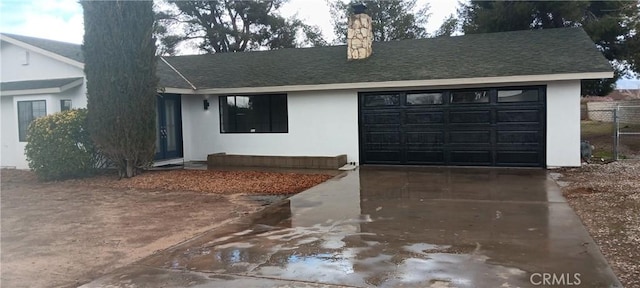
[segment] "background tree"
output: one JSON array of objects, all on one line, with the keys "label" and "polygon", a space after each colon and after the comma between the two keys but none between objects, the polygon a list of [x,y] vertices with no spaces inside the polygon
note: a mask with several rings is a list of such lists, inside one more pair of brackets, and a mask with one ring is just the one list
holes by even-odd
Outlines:
[{"label": "background tree", "polygon": [[459,22],[455,15],[451,14],[446,18],[445,19],[439,28],[434,34],[435,37],[451,36],[459,30]]},{"label": "background tree", "polygon": [[363,1],[355,0],[345,3],[339,0],[334,0],[329,3],[332,18],[332,22],[337,43],[346,43],[347,23],[348,16],[352,15],[351,5],[358,3],[364,3],[367,7],[367,13],[372,18],[374,41],[390,41],[395,40],[424,38],[428,37],[426,26],[429,15],[429,6],[424,6],[416,12],[416,0],[367,0]]},{"label": "background tree", "polygon": [[156,69],[155,40],[152,36],[154,28],[154,17],[151,1],[86,1],[80,1],[83,7],[85,32],[84,39],[85,74],[87,79],[88,101],[88,129],[99,150],[118,168],[121,177],[131,177],[136,175],[142,167],[149,165],[153,160],[155,149],[155,98],[158,81],[155,74]]},{"label": "background tree", "polygon": [[240,52],[253,49],[264,48],[270,49],[287,48],[309,45],[325,45],[318,27],[307,25],[295,18],[287,19],[281,16],[278,11],[286,0],[255,1],[219,0],[212,1],[167,1],[164,8],[158,8],[157,17],[159,25],[157,29],[162,53],[171,54],[176,53],[176,46],[186,41],[195,41],[199,50],[207,53]]},{"label": "background tree", "polygon": [[629,46],[629,40],[634,37],[634,20],[637,24],[638,6],[638,1],[477,1],[473,0],[459,7],[459,16],[464,34],[482,33],[534,29],[541,29],[565,27],[582,27],[597,45],[607,59],[611,61],[616,70],[615,77],[611,79],[591,80],[583,81],[582,90],[582,95],[605,95],[614,89],[616,81],[627,72],[633,54]]}]

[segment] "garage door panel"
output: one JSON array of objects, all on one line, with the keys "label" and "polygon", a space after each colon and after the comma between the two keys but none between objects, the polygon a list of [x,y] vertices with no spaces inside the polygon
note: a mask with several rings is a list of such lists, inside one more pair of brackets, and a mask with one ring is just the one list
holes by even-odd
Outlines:
[{"label": "garage door panel", "polygon": [[440,111],[433,111],[415,112],[407,111],[405,115],[406,115],[405,124],[444,124],[444,113]]},{"label": "garage door panel", "polygon": [[365,157],[369,163],[380,164],[400,164],[401,162],[400,152],[397,150],[393,151],[389,150],[381,150],[377,151],[375,150],[365,151]]},{"label": "garage door panel", "polygon": [[365,136],[369,147],[375,147],[378,145],[395,145],[399,147],[401,137],[399,132],[372,131],[366,133]]},{"label": "garage door panel", "polygon": [[363,120],[363,124],[376,124],[380,125],[389,124],[402,124],[400,112],[393,112],[377,113],[373,113],[369,112],[364,115]]},{"label": "garage door panel", "polygon": [[491,111],[488,110],[484,111],[449,111],[449,123],[466,124],[491,124]]},{"label": "garage door panel", "polygon": [[430,146],[440,146],[444,144],[444,132],[409,132],[405,133],[406,138],[405,139],[405,143],[409,146],[416,146],[420,147],[425,146],[429,147]]},{"label": "garage door panel", "polygon": [[407,163],[414,164],[441,164],[441,165],[445,163],[444,158],[444,150],[434,151],[415,151],[407,150]]},{"label": "garage door panel", "polygon": [[449,132],[449,142],[447,143],[454,144],[490,144],[491,139],[491,135],[490,131],[483,130],[479,131],[453,131]]},{"label": "garage door panel", "polygon": [[541,153],[534,151],[498,151],[496,154],[496,161],[499,165],[506,166],[538,166],[541,158]]},{"label": "garage door panel", "polygon": [[533,144],[537,145],[540,141],[540,131],[497,131],[497,144]]},{"label": "garage door panel", "polygon": [[509,110],[505,111],[497,111],[497,123],[502,123],[506,122],[508,123],[517,122],[521,123],[522,122],[536,123],[540,122],[540,115],[539,110]]},{"label": "garage door panel", "polygon": [[450,151],[449,156],[450,163],[456,165],[491,165],[492,159],[491,155],[491,151],[457,151],[453,150],[455,151]]}]

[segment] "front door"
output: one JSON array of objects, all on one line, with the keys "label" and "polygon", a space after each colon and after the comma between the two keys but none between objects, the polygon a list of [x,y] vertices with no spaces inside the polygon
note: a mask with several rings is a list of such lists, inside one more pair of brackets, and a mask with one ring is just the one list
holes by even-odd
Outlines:
[{"label": "front door", "polygon": [[181,99],[179,94],[161,94],[157,96],[156,121],[157,125],[156,138],[156,152],[155,159],[160,160],[183,157],[182,140],[181,107]]}]

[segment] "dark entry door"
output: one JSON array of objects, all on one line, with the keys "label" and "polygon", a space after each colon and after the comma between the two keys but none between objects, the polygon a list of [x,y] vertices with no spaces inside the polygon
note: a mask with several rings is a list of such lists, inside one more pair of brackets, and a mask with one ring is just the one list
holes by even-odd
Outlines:
[{"label": "dark entry door", "polygon": [[157,98],[156,121],[157,125],[156,134],[156,154],[155,159],[159,160],[183,157],[182,129],[181,118],[181,100],[180,95],[174,94],[160,94]]},{"label": "dark entry door", "polygon": [[360,105],[360,150],[361,162],[365,164],[407,164],[430,165],[491,166],[545,166],[545,87],[507,87],[505,88],[482,88],[458,90],[414,91],[362,93],[359,97]]}]

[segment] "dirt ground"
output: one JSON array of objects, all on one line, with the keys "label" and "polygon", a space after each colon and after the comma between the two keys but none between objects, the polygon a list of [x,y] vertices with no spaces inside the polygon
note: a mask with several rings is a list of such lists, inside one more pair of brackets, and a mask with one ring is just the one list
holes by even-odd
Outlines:
[{"label": "dirt ground", "polygon": [[182,171],[161,171],[146,173],[133,179],[117,180],[110,175],[81,180],[41,183],[29,172],[17,170],[1,170],[1,268],[0,287],[73,287],[91,280],[118,267],[131,263],[157,251],[191,238],[198,234],[258,210],[263,206],[284,197],[276,195],[296,193],[332,177],[325,175],[304,175],[288,173],[232,172]]},{"label": "dirt ground", "polygon": [[640,287],[640,160],[627,160],[608,164],[587,164],[580,168],[562,169],[558,171],[564,176],[559,180],[568,182],[570,186],[564,187],[564,193],[569,203],[580,217],[601,250],[624,287]]}]

